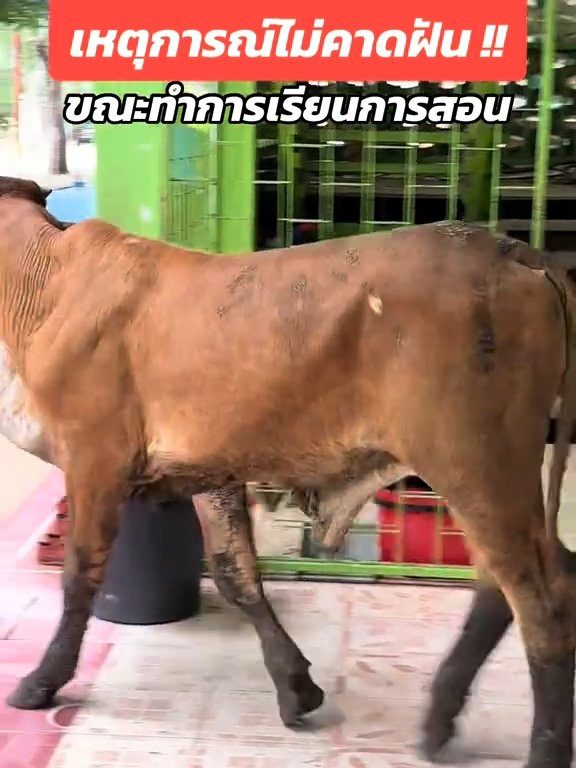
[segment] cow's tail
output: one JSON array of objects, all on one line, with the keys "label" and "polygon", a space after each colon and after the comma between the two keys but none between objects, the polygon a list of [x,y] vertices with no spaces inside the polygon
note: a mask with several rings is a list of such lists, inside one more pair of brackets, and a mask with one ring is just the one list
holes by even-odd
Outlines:
[{"label": "cow's tail", "polygon": [[548,478],[548,488],[545,513],[547,533],[551,540],[558,540],[558,517],[560,506],[562,484],[571,448],[571,439],[576,418],[576,314],[569,290],[563,280],[547,271],[547,276],[557,292],[561,301],[565,323],[566,346],[564,374],[559,392],[560,406],[556,421],[556,432]]}]

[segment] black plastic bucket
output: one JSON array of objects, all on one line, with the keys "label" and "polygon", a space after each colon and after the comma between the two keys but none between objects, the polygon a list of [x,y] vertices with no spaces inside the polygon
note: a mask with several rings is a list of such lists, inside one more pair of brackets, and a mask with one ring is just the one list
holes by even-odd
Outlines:
[{"label": "black plastic bucket", "polygon": [[193,504],[185,501],[172,501],[155,504],[145,501],[131,500],[122,507],[119,533],[109,559],[104,584],[95,601],[94,614],[97,618],[114,623],[138,625],[160,624],[179,621],[197,614],[200,609],[200,583],[202,572],[203,546],[201,529]]}]

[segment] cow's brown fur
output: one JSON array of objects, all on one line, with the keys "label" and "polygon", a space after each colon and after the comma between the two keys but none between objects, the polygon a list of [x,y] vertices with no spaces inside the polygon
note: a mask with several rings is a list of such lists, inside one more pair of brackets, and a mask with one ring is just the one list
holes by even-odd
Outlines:
[{"label": "cow's brown fur", "polygon": [[[42,707],[73,674],[90,610],[116,532],[118,504],[139,487],[193,496],[206,526],[214,577],[224,595],[249,615],[261,639],[265,662],[276,686],[282,718],[290,726],[321,703],[322,693],[308,675],[308,663],[280,625],[262,593],[246,509],[244,486],[247,481],[271,482],[317,494],[329,502],[319,510],[319,528],[328,547],[339,541],[354,512],[386,478],[414,470],[447,499],[467,534],[481,566],[500,589],[481,590],[462,640],[475,659],[463,666],[457,647],[437,679],[423,747],[433,757],[450,735],[473,675],[514,614],[524,634],[536,704],[529,768],[567,768],[571,758],[575,620],[570,580],[560,565],[555,537],[547,537],[540,474],[550,410],[561,389],[567,363],[565,314],[554,283],[525,250],[514,256],[516,246],[479,228],[448,222],[223,259],[128,235],[102,221],[91,220],[61,231],[47,215],[35,189],[27,193],[0,182],[0,335],[26,388],[29,407],[43,426],[52,461],[64,469],[73,518],[65,571],[64,608],[59,628],[38,668],[25,679],[10,700],[18,707]],[[500,616],[498,632],[485,633],[478,618]]]}]

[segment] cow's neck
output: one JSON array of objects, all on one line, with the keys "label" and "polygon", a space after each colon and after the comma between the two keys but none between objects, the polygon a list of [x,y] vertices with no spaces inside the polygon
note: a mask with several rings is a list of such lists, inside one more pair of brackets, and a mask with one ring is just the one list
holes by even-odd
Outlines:
[{"label": "cow's neck", "polygon": [[53,252],[54,239],[56,232],[49,224],[44,223],[27,243],[26,247],[14,249],[11,258],[7,259],[2,272],[0,338],[9,348],[14,358],[20,358],[30,336],[40,325],[50,309],[50,303],[47,293],[48,284],[57,267]]},{"label": "cow's neck", "polygon": [[48,447],[43,428],[30,412],[26,389],[21,377],[14,367],[11,354],[6,345],[0,343],[0,433],[15,446],[46,461],[50,460]]},{"label": "cow's neck", "polygon": [[[50,279],[57,268],[54,252],[54,239],[57,231],[47,223],[41,212],[31,212],[23,201],[22,206],[14,207],[4,216],[0,228],[2,238],[0,260],[0,433],[12,443],[23,450],[45,460],[49,460],[44,430],[31,411],[25,384],[23,378],[25,367],[25,356],[31,336],[40,325],[50,308],[47,290]],[[18,222],[18,213],[22,213],[22,220]]]}]

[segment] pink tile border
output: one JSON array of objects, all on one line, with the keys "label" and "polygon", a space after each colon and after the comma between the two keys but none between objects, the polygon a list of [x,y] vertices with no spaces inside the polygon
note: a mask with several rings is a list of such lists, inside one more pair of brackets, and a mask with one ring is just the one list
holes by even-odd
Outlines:
[{"label": "pink tile border", "polygon": [[61,599],[59,569],[40,567],[36,560],[36,545],[53,518],[55,504],[64,493],[64,480],[61,472],[55,469],[19,507],[4,520],[0,545],[0,595],[2,599],[0,621],[0,768],[47,768],[61,739],[73,721],[90,687],[100,670],[110,650],[116,627],[96,620],[92,621],[82,653],[78,674],[74,682],[64,689],[59,705],[47,711],[29,712],[11,709],[5,703],[5,698],[22,676],[32,670],[44,651],[51,633],[57,622]]},{"label": "pink tile border", "polygon": [[3,521],[2,536],[0,544],[0,569],[4,571],[23,570],[40,570],[36,561],[36,545],[52,519],[54,505],[64,493],[64,481],[62,473],[58,470],[54,469],[29,497]]},{"label": "pink tile border", "polygon": [[11,646],[8,656],[14,655],[14,659],[9,662],[8,669],[4,671],[0,660],[0,768],[47,768],[60,741],[74,721],[89,693],[91,686],[107,657],[112,645],[105,643],[87,644],[82,655],[78,674],[75,680],[63,689],[56,707],[43,711],[24,711],[11,709],[5,703],[6,696],[16,685],[21,673],[28,672],[44,650],[45,644],[34,644],[0,640],[0,655],[4,655],[7,644]]},{"label": "pink tile border", "polygon": [[[208,606],[201,622],[153,628],[122,628],[92,619],[76,678],[64,691],[60,706],[44,712],[13,711],[3,703],[8,692],[38,661],[58,619],[61,600],[59,570],[37,566],[35,545],[51,521],[56,501],[65,493],[62,474],[55,470],[5,522],[0,551],[0,768],[86,768],[141,765],[128,760],[146,754],[147,765],[169,765],[179,768],[324,768],[422,768],[411,746],[425,705],[425,692],[436,666],[454,638],[471,594],[441,587],[292,584],[268,582],[265,588],[282,621],[313,662],[312,674],[330,694],[321,729],[293,734],[280,725],[270,684],[264,673],[256,640],[246,622],[224,607],[209,581],[202,586]],[[476,694],[462,723],[465,753],[479,757],[478,768],[511,767],[526,745],[530,712],[525,703],[528,678],[517,636],[509,636],[481,678],[482,696]],[[515,678],[514,686],[503,685],[504,671]],[[518,705],[507,704],[511,687]]]}]

